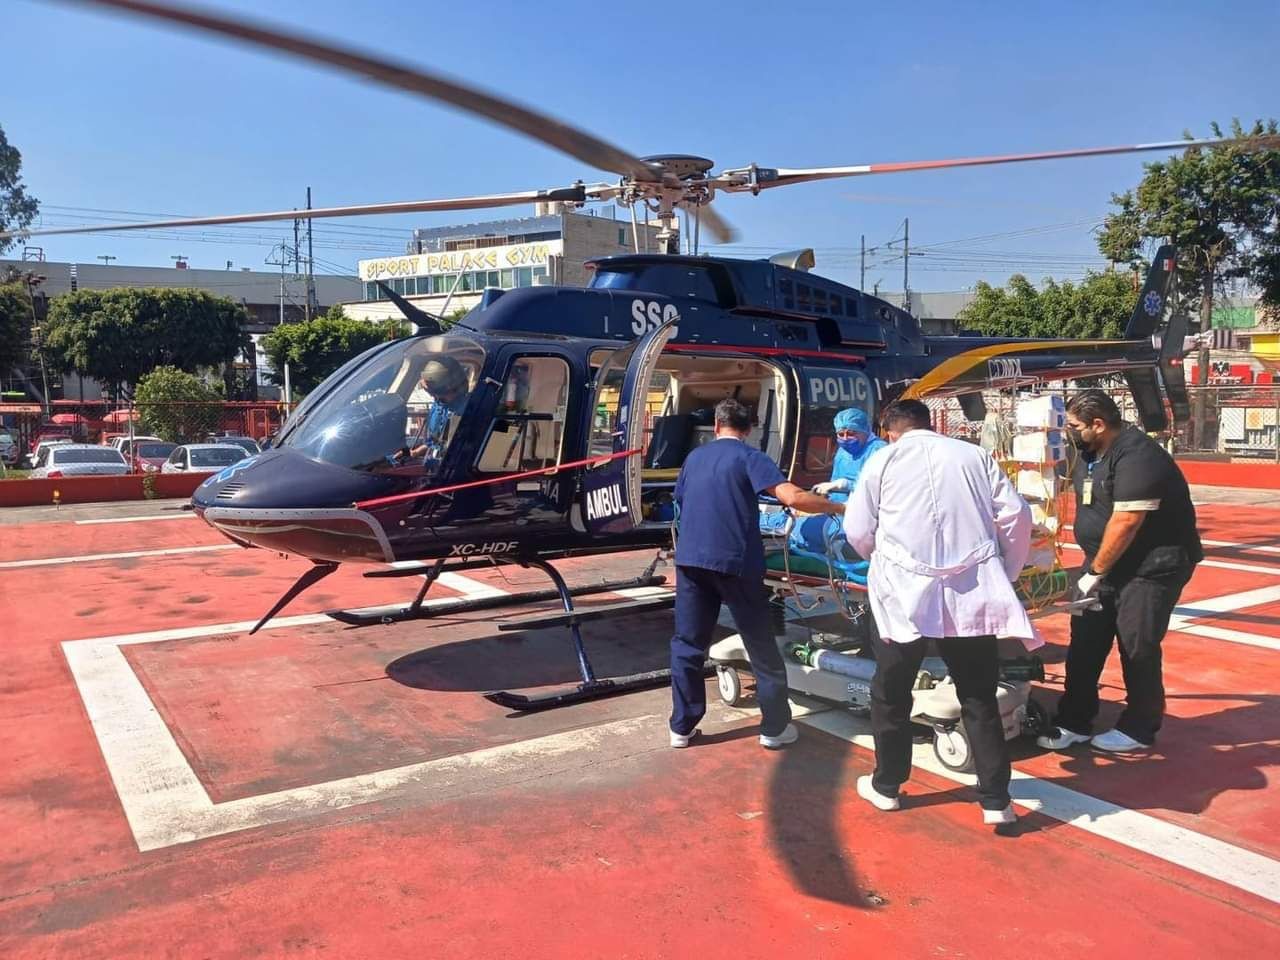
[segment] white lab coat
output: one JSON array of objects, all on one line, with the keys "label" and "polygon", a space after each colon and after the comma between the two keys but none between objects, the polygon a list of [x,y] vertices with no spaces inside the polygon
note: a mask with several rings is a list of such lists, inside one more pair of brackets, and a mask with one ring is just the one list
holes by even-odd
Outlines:
[{"label": "white lab coat", "polygon": [[1023,567],[1030,547],[1031,512],[992,456],[980,447],[927,430],[912,430],[868,460],[847,506],[842,529],[853,548],[871,560],[868,582],[870,605],[881,637],[897,642],[910,642],[923,637],[999,636],[1020,638],[1028,650],[1043,645],[1012,586]]}]

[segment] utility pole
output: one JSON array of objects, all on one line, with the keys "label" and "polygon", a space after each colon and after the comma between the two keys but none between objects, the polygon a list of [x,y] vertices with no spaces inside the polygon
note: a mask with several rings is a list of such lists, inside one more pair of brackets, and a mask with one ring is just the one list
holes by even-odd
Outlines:
[{"label": "utility pole", "polygon": [[[278,263],[281,269],[280,276],[278,326],[282,326],[285,322],[285,268],[289,260],[289,249],[283,240],[278,246],[274,248],[265,262],[273,265]],[[291,394],[290,373],[288,364],[286,360],[283,371],[284,382],[283,389],[287,411],[291,402]],[[278,259],[273,259],[278,254]]]},{"label": "utility pole", "polygon": [[[308,248],[307,271],[307,315],[309,320],[317,306],[314,282],[312,236],[312,219],[307,217],[307,238]],[[311,210],[311,187],[307,186],[306,201],[307,209]]]},{"label": "utility pole", "polygon": [[118,257],[111,255],[100,255],[95,258],[103,261],[105,266],[109,266],[109,263],[111,260],[118,259]]},{"label": "utility pole", "polygon": [[909,285],[909,259],[910,255],[909,246],[909,218],[904,218],[904,251],[903,255],[904,263],[904,296],[903,307],[904,311],[910,312]]},{"label": "utility pole", "polygon": [[865,260],[866,256],[865,233],[860,236],[860,249],[861,253],[860,266],[860,277],[859,290],[862,291],[865,286],[865,269],[866,265]]}]

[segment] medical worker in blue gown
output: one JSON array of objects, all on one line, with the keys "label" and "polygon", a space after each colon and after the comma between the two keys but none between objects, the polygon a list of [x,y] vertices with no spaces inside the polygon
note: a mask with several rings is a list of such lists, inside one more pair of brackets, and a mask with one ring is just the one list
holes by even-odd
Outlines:
[{"label": "medical worker in blue gown", "polygon": [[[838,447],[833,464],[831,479],[814,487],[814,492],[838,502],[845,502],[855,486],[865,463],[878,450],[887,446],[886,442],[875,435],[871,427],[868,414],[860,408],[847,408],[836,413],[833,424]],[[827,538],[840,531],[840,521],[824,516],[813,516],[805,519],[793,529],[791,540],[793,545],[820,554],[825,554]]]}]

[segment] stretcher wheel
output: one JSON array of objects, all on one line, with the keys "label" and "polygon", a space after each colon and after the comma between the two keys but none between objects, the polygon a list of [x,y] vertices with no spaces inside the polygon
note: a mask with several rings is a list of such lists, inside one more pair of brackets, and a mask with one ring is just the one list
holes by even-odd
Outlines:
[{"label": "stretcher wheel", "polygon": [[1047,710],[1035,700],[1028,698],[1023,726],[1024,732],[1032,736],[1037,736],[1047,731],[1050,725],[1050,719]]},{"label": "stretcher wheel", "polygon": [[736,707],[742,705],[746,699],[743,694],[741,674],[737,668],[730,665],[718,665],[716,669],[717,677],[717,690],[722,700],[726,705]]},{"label": "stretcher wheel", "polygon": [[936,758],[948,770],[963,773],[971,773],[975,770],[970,740],[962,725],[947,729],[935,728],[933,747]]}]

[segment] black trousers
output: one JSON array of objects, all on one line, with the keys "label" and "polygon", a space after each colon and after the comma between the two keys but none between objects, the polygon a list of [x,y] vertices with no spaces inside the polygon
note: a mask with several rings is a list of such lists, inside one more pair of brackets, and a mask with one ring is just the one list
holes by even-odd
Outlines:
[{"label": "black trousers", "polygon": [[[1009,805],[1010,760],[997,701],[999,663],[996,637],[990,636],[940,639],[935,644],[955,684],[961,707],[961,717],[971,745],[977,774],[980,803],[984,809],[1001,810]],[[927,649],[927,639],[906,643],[875,640],[876,671],[872,683],[871,720],[876,752],[876,766],[872,782],[878,793],[897,797],[900,785],[909,778],[912,748],[912,689]]]},{"label": "black trousers", "polygon": [[706,711],[706,692],[704,666],[722,604],[727,605],[744,643],[756,681],[757,700],[761,710],[761,733],[772,737],[781,734],[791,719],[785,664],[775,639],[770,608],[762,579],[737,577],[702,568],[677,565],[675,632],[671,642],[671,664],[673,709],[670,721],[671,731],[687,736],[699,723]]},{"label": "black trousers", "polygon": [[1115,728],[1146,745],[1153,743],[1163,720],[1165,697],[1162,676],[1162,642],[1172,614],[1191,571],[1181,570],[1161,577],[1135,577],[1104,590],[1099,596],[1102,609],[1072,616],[1070,642],[1066,665],[1065,692],[1058,705],[1055,722],[1059,727],[1081,734],[1090,734],[1099,708],[1098,682],[1114,642],[1118,637],[1127,704]]}]

